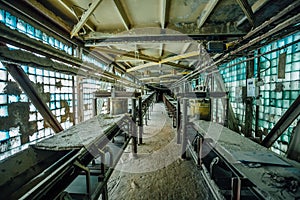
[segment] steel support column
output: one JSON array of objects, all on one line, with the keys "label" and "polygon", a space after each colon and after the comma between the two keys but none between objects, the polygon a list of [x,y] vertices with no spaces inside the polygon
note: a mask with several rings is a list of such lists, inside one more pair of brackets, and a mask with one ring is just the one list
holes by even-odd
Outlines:
[{"label": "steel support column", "polygon": [[137,113],[136,104],[136,100],[134,97],[132,100],[132,124],[131,122],[132,126],[132,152],[134,156],[136,156],[137,150],[137,132],[136,128],[137,129],[136,123]]},{"label": "steel support column", "polygon": [[187,141],[187,124],[188,120],[187,111],[188,100],[187,98],[183,98],[182,113],[182,155],[182,159],[186,159],[186,155]]},{"label": "steel support column", "polygon": [[[244,133],[245,137],[252,137],[252,128],[253,110],[253,98],[251,97],[247,97],[246,100],[245,105],[246,103],[245,118],[245,122]],[[254,75],[254,60],[251,60],[247,62],[247,67],[246,78],[248,79],[253,77]]]},{"label": "steel support column", "polygon": [[177,101],[177,106],[176,115],[177,125],[176,123],[177,131],[177,144],[180,144],[181,142],[180,132],[181,130],[181,113],[180,108],[181,110],[180,106],[181,108],[180,103],[180,99],[178,96]]},{"label": "steel support column", "polygon": [[139,125],[138,123],[139,127],[139,142],[140,146],[142,144],[143,130],[143,117],[142,102],[142,98],[140,97],[138,98],[139,110],[139,118],[138,116],[139,120]]}]

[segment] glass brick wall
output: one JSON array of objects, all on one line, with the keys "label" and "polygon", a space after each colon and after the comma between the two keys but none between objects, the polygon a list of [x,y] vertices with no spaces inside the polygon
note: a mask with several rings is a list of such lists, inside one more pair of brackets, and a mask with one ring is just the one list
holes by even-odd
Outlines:
[{"label": "glass brick wall", "polygon": [[63,42],[53,37],[52,37],[38,29],[27,23],[25,21],[14,16],[10,13],[4,10],[0,9],[0,22],[13,29],[15,29],[20,32],[25,34],[33,38],[60,50],[64,51],[70,55],[72,55],[73,51],[72,47],[67,45]]},{"label": "glass brick wall", "polygon": [[[108,90],[111,88],[111,84],[101,81],[88,78],[85,78],[79,81],[81,82],[76,84],[80,89],[82,102],[82,108],[80,108],[80,106],[76,100],[75,102],[75,106],[81,110],[82,118],[83,121],[87,120],[93,117],[94,113],[94,109],[93,107],[95,102],[93,102],[95,97],[94,96],[95,91],[100,90]],[[76,123],[77,123],[81,120],[77,119],[79,118],[78,113],[76,116]],[[78,99],[79,93],[78,95],[78,90],[76,90],[75,93]],[[106,101],[102,103],[107,103],[107,99]]]},{"label": "glass brick wall", "polygon": [[[50,127],[44,121],[41,115],[30,101],[25,93],[20,88],[0,61],[0,160],[13,154],[25,148],[30,144],[50,136],[54,133]],[[77,119],[75,109],[77,106],[77,90],[72,86],[76,86],[76,77],[63,73],[43,69],[38,66],[22,66],[23,69],[41,95],[41,96],[64,129],[66,129],[73,125]],[[0,22],[7,26],[20,32],[28,36],[76,57],[77,51],[62,41],[38,29],[21,19],[4,10],[0,9]],[[83,120],[87,120],[93,116],[93,93],[98,89],[106,89],[110,87],[110,84],[95,80],[89,79],[83,79],[80,92],[83,98]],[[91,64],[105,70],[107,67],[97,59],[88,54],[83,54],[82,57],[83,62]],[[16,49],[15,46],[7,45],[9,48]]]},{"label": "glass brick wall", "polygon": [[[275,124],[289,107],[300,94],[300,42],[297,41],[300,39],[300,32],[299,32],[292,35],[269,44],[261,48],[261,54],[265,54],[260,59],[261,70],[260,74],[263,84],[260,88],[261,101],[254,101],[253,106],[257,104],[259,105],[259,128],[268,132],[273,128]],[[229,93],[230,101],[240,126],[244,125],[245,110],[245,106],[240,98],[242,93],[241,88],[246,86],[246,62],[242,62],[247,58],[243,57],[231,61],[218,67]],[[271,149],[280,154],[285,154],[291,135],[293,129],[297,122],[297,119],[276,142]],[[286,58],[284,78],[278,78],[278,70],[279,58],[282,53],[286,53]],[[254,59],[254,73],[257,78],[257,69],[258,59]],[[296,43],[281,49],[280,48],[294,42]],[[255,124],[253,120],[253,130]],[[255,52],[256,56],[259,52]]]},{"label": "glass brick wall", "polygon": [[[27,147],[27,145],[54,134],[53,130],[48,125],[24,92],[20,88],[1,63],[0,68],[0,159],[5,157]],[[61,124],[64,129],[66,129],[73,125],[74,118],[73,111],[73,100],[72,96],[73,92],[72,83],[72,76],[62,73],[47,70],[28,66],[21,66],[33,84],[39,92],[44,101]],[[1,154],[1,153],[6,152],[5,154]]]},{"label": "glass brick wall", "polygon": [[241,91],[241,88],[246,86],[246,62],[242,62],[247,58],[241,57],[243,58],[238,58],[232,61],[221,66],[220,67],[220,73],[222,76],[225,83],[225,87],[228,89],[230,101],[232,107],[240,126],[240,127],[244,125],[245,117],[245,106],[243,103],[241,98],[239,98],[239,95]]}]

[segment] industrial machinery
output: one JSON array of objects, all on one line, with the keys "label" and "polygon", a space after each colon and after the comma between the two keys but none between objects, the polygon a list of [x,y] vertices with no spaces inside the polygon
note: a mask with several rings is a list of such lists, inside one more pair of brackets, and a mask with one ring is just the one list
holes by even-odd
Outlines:
[{"label": "industrial machinery", "polygon": [[[188,115],[189,99],[197,97],[204,97],[206,94],[197,94],[188,93],[179,95],[181,98],[181,127],[179,131],[182,145],[182,158],[191,157],[200,168],[203,176],[215,199],[295,199],[299,199],[300,195],[300,189],[299,185],[300,179],[300,167],[299,163],[280,156],[259,144],[227,128],[225,123],[220,124],[213,121],[209,121],[196,119]],[[212,93],[208,95],[217,98],[221,98],[222,94]]]},{"label": "industrial machinery", "polygon": [[172,117],[172,122],[173,128],[177,128],[176,127],[177,122],[176,124],[177,117],[176,112],[177,114],[177,101],[173,98],[166,94],[163,94],[163,101],[167,108],[168,116],[171,117]]},{"label": "industrial machinery", "polygon": [[[142,116],[144,116],[154,98],[155,93],[148,94],[142,98],[140,94],[133,94],[117,93],[117,95],[128,98],[132,98],[132,111],[131,115],[126,113],[117,115],[98,115],[88,120],[78,124],[49,138],[39,142],[20,152],[0,162],[0,199],[87,199],[98,199],[102,194],[102,199],[108,199],[107,184],[108,180],[131,138],[133,140],[132,145],[132,152],[135,156],[137,152],[137,126],[134,122],[143,121]],[[139,106],[135,104],[137,98],[139,101]],[[142,132],[139,132],[139,137],[142,138]],[[142,123],[138,125],[141,127]]]}]

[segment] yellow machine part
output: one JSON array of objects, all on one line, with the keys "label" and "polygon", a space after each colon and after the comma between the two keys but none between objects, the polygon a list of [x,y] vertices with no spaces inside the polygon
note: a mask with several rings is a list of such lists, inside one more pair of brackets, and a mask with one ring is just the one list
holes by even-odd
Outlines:
[{"label": "yellow machine part", "polygon": [[192,99],[194,100],[190,100],[190,113],[192,117],[196,117],[197,119],[210,121],[211,117],[211,111],[210,106],[211,108],[211,103],[210,99]]}]

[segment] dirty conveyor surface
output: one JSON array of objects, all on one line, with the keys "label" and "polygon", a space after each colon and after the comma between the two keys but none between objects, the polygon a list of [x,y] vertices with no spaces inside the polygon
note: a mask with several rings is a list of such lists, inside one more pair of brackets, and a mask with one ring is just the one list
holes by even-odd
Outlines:
[{"label": "dirty conveyor surface", "polygon": [[138,145],[138,158],[133,158],[129,145],[122,156],[108,184],[109,198],[113,200],[118,199],[138,200],[143,199],[191,199],[213,199],[201,176],[200,171],[192,160],[182,160],[180,157],[181,145],[176,144],[176,129],[172,128],[171,118],[168,117],[165,107],[163,103],[156,103],[151,114],[147,125],[144,126],[143,145]]}]

